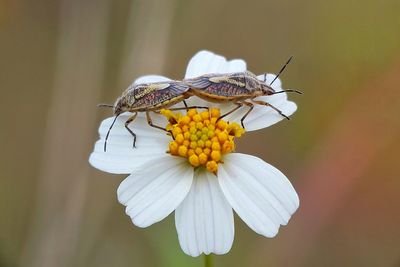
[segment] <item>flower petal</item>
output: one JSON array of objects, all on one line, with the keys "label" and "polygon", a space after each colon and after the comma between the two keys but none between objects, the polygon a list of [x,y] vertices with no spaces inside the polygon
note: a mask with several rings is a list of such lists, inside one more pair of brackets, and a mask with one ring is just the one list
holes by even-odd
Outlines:
[{"label": "flower petal", "polygon": [[158,82],[168,81],[172,80],[167,77],[158,75],[146,75],[138,78],[132,83],[134,84],[151,83]]},{"label": "flower petal", "polygon": [[[246,62],[241,59],[235,59],[227,61],[225,57],[218,55],[206,50],[202,50],[197,53],[193,56],[189,62],[186,70],[185,79],[197,77],[205,74],[214,73],[229,73],[246,71]],[[220,107],[220,104],[214,103],[211,106],[209,102],[204,100],[197,97],[192,97],[186,100],[189,106],[207,106]]]},{"label": "flower petal", "polygon": [[297,194],[288,179],[279,170],[256,157],[244,154],[232,153],[224,157],[224,164],[219,165],[218,176],[218,180],[222,190],[226,198],[235,211],[246,224],[256,232],[267,237],[274,237],[278,232],[280,225],[286,225],[293,214],[299,206],[299,200]]},{"label": "flower petal", "polygon": [[126,206],[126,212],[131,218],[133,223],[140,227],[146,227],[162,220],[175,210],[189,192],[193,178],[193,168],[188,166],[186,159],[167,155],[150,161],[140,167],[141,169],[127,177],[119,186],[117,192],[119,202]]},{"label": "flower petal", "polygon": [[194,257],[198,256],[202,253],[208,254],[212,253],[219,254],[223,254],[228,252],[232,245],[234,237],[234,228],[233,211],[223,194],[218,183],[216,176],[204,170],[195,171],[195,175],[190,192],[175,212],[175,221],[179,240],[182,250],[187,254]]},{"label": "flower petal", "polygon": [[228,61],[223,57],[219,55],[213,53],[209,51],[203,50],[195,54],[190,60],[186,71],[185,78],[192,78],[211,73],[219,73],[240,72],[246,70],[246,62],[240,59],[236,59]]},{"label": "flower petal", "polygon": [[92,166],[103,171],[112,173],[121,174],[131,173],[144,163],[152,159],[165,155],[165,151],[168,146],[169,138],[163,131],[155,129],[149,126],[145,118],[138,116],[129,126],[132,131],[137,135],[136,148],[133,148],[133,137],[124,126],[125,121],[133,114],[125,113],[119,116],[110,132],[107,144],[107,149],[104,153],[104,147],[105,137],[114,117],[106,118],[101,124],[99,128],[100,139],[95,144],[94,150],[90,156],[89,161]]}]

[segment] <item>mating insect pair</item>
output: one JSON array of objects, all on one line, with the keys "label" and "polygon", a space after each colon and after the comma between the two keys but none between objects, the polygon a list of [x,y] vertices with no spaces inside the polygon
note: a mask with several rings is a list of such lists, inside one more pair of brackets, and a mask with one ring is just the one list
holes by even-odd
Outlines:
[{"label": "mating insect pair", "polygon": [[282,111],[267,102],[254,99],[260,96],[267,96],[285,92],[292,92],[301,93],[300,91],[294,90],[285,90],[276,92],[271,86],[283,71],[292,58],[292,56],[281,69],[276,77],[270,84],[266,84],[266,73],[263,80],[259,80],[256,75],[248,71],[242,72],[223,74],[209,74],[181,81],[169,81],[132,85],[125,90],[121,97],[118,98],[114,105],[106,105],[102,104],[98,106],[114,108],[113,109],[116,116],[109,129],[105,138],[104,151],[106,151],[106,144],[111,130],[118,116],[124,112],[132,112],[133,114],[125,123],[125,127],[133,137],[133,145],[135,148],[136,140],[136,135],[128,126],[136,117],[139,112],[146,112],[147,123],[152,127],[166,131],[163,127],[153,124],[150,114],[150,112],[157,112],[180,102],[184,102],[185,108],[172,108],[169,110],[180,110],[192,108],[206,108],[208,107],[192,106],[188,107],[184,100],[192,96],[196,96],[210,102],[232,102],[237,106],[221,116],[218,120],[234,112],[244,106],[249,107],[248,111],[244,114],[240,121],[244,129],[244,120],[253,109],[255,104],[269,106],[285,118],[289,119]]}]

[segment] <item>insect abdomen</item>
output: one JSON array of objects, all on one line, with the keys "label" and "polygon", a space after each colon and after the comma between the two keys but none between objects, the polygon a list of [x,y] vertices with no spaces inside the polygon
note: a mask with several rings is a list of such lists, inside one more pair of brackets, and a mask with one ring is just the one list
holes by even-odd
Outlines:
[{"label": "insect abdomen", "polygon": [[241,87],[228,83],[215,83],[217,84],[212,84],[203,90],[200,90],[209,94],[214,95],[229,97],[232,96],[238,96],[249,95],[249,91],[245,88]]},{"label": "insect abdomen", "polygon": [[167,90],[157,90],[159,91],[154,91],[145,95],[139,99],[134,103],[131,108],[145,108],[149,109],[162,106],[166,106],[170,104],[174,99],[178,97],[177,95]]}]

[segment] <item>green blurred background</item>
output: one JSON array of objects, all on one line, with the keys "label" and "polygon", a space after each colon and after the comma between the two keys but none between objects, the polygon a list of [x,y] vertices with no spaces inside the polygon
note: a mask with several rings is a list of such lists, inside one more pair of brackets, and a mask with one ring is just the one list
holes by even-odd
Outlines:
[{"label": "green blurred background", "polygon": [[96,108],[98,102],[112,102],[134,78],[144,74],[159,74],[182,79],[188,59],[198,50],[208,49],[230,58],[244,58],[253,72],[276,72],[291,54],[296,58],[282,76],[285,88],[296,88],[304,91],[304,96],[290,95],[300,106],[290,122],[284,121],[270,128],[247,134],[239,145],[239,151],[256,155],[279,168],[291,179],[300,196],[300,208],[274,240],[260,237],[249,229],[236,217],[236,232],[234,246],[229,254],[216,257],[216,266],[400,266],[400,174],[399,170],[400,122],[400,0],[330,1],[208,1],[51,0],[1,0],[0,5],[0,84],[1,88],[0,219],[0,266],[20,267],[81,266],[202,266],[204,259],[187,257],[179,247],[173,217],[145,229],[134,227],[116,199],[116,188],[124,176],[111,175],[92,169],[86,161],[97,137],[97,127],[102,119],[111,115],[109,111]]}]

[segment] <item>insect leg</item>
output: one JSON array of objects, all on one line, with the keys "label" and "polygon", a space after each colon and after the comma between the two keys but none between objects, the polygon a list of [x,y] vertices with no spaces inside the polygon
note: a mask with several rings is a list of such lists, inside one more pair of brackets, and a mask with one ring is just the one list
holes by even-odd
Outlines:
[{"label": "insect leg", "polygon": [[135,112],[132,116],[128,118],[128,119],[125,123],[125,127],[134,138],[133,145],[134,149],[136,146],[136,135],[128,126],[136,117],[137,116],[137,112]]},{"label": "insect leg", "polygon": [[244,105],[243,104],[242,102],[236,102],[238,103],[233,103],[237,105],[237,106],[228,112],[222,115],[218,118],[216,122],[217,122],[221,119],[229,115],[237,110]]},{"label": "insect leg", "polygon": [[185,100],[183,100],[183,104],[184,104],[186,110],[188,110],[188,106]]},{"label": "insect leg", "polygon": [[190,109],[194,108],[199,109],[207,109],[208,111],[209,107],[199,106],[185,106],[187,107],[179,108],[172,108],[168,110],[174,111],[179,110]]},{"label": "insect leg", "polygon": [[[152,121],[150,114],[150,111],[146,111],[146,116],[148,124],[152,127],[155,128],[162,130],[166,132],[169,132],[174,140],[175,140],[175,139],[171,130],[169,130],[169,131],[162,127],[154,124]],[[158,111],[153,111],[156,112]]]},{"label": "insect leg", "polygon": [[150,111],[146,111],[146,116],[148,124],[152,127],[168,132],[166,129],[160,126],[153,124],[150,114]]},{"label": "insect leg", "polygon": [[241,119],[240,122],[241,120],[241,125],[243,129],[245,129],[244,122],[245,119],[248,115],[254,108],[254,104],[252,103],[247,102],[243,102],[243,104],[250,107],[249,109],[244,115]]},{"label": "insect leg", "polygon": [[288,120],[290,120],[290,118],[284,114],[283,113],[283,112],[274,106],[264,101],[258,100],[251,99],[253,100],[250,100],[254,103],[261,105],[269,106],[270,107],[277,112],[282,116]]}]

